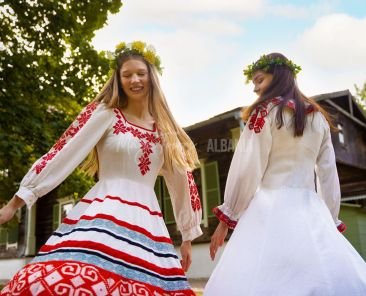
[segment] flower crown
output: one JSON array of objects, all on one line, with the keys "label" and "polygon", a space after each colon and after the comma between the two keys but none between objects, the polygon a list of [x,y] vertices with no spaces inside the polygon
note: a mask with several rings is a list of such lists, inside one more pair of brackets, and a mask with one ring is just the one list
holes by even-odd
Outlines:
[{"label": "flower crown", "polygon": [[279,57],[271,57],[267,55],[262,55],[259,60],[247,66],[247,68],[243,70],[244,76],[248,77],[247,78],[247,84],[253,78],[253,74],[258,70],[262,70],[266,72],[270,69],[271,66],[279,65],[280,66],[287,66],[293,73],[295,77],[301,71],[301,67],[295,64],[290,60]]},{"label": "flower crown", "polygon": [[154,47],[150,45],[148,45],[144,42],[140,41],[134,41],[127,44],[124,42],[119,43],[116,47],[115,52],[111,55],[113,56],[111,65],[114,70],[116,66],[118,61],[118,60],[122,54],[134,54],[139,55],[143,57],[145,61],[154,66],[160,74],[162,74],[162,70],[160,57],[156,53]]}]

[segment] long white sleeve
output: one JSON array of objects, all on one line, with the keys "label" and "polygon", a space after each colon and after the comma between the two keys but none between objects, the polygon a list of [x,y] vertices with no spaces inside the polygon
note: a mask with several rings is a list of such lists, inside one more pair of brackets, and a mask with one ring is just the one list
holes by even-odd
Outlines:
[{"label": "long white sleeve", "polygon": [[51,149],[44,155],[34,163],[32,167],[20,183],[20,187],[16,195],[23,199],[28,207],[31,207],[38,198],[48,193],[62,182],[84,159],[97,143],[113,120],[113,111],[101,103],[93,102],[84,108],[75,120]]},{"label": "long white sleeve", "polygon": [[261,181],[266,169],[272,144],[271,125],[271,117],[273,110],[267,117],[267,110],[258,107],[245,127],[241,135],[231,163],[225,188],[224,203],[213,210],[216,216],[227,224],[230,228],[234,228],[243,211],[247,208],[255,193]]},{"label": "long white sleeve", "polygon": [[325,202],[331,213],[333,218],[336,225],[339,225],[341,222],[338,218],[340,207],[340,202],[341,196],[339,180],[336,165],[336,161],[335,154],[331,139],[330,129],[327,123],[325,123],[325,131],[324,135],[317,159],[316,167],[317,183],[318,193]]},{"label": "long white sleeve", "polygon": [[200,225],[202,218],[202,210],[198,191],[191,172],[185,172],[174,168],[172,172],[169,172],[165,169],[162,170],[162,174],[166,183],[170,196],[173,208],[175,218],[178,228],[181,232],[183,241],[192,240],[202,235],[202,231]]}]

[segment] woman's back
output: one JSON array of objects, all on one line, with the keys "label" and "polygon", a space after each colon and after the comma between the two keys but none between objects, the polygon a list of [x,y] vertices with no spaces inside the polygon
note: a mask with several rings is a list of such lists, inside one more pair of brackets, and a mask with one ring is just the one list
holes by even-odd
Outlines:
[{"label": "woman's back", "polygon": [[284,126],[278,130],[275,118],[278,106],[273,109],[269,112],[267,124],[271,125],[272,146],[269,156],[267,167],[263,177],[261,185],[268,188],[277,188],[285,186],[287,187],[304,188],[315,190],[314,171],[321,146],[326,133],[329,133],[329,129],[328,124],[321,112],[312,112],[307,115],[306,124],[302,137],[294,137],[293,125],[291,123],[293,119],[293,111],[286,107],[283,113]]}]

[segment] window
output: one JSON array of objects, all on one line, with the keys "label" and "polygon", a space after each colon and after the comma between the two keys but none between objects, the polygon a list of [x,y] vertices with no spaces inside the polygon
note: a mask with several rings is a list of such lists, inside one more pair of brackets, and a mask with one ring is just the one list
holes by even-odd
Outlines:
[{"label": "window", "polygon": [[22,210],[18,209],[14,217],[4,225],[0,225],[0,247],[2,247],[6,249],[6,250],[15,248],[16,250],[18,246],[19,230],[19,225],[21,217],[21,211]]},{"label": "window", "polygon": [[338,136],[339,142],[343,145],[345,144],[344,135],[343,129],[343,125],[339,123],[338,122],[337,127],[339,131],[338,132]]},{"label": "window", "polygon": [[154,188],[159,204],[162,213],[166,224],[171,224],[175,223],[175,221],[173,209],[172,204],[170,198],[169,192],[167,188],[166,184],[162,176],[158,176],[155,184]]},{"label": "window", "polygon": [[57,203],[53,205],[53,230],[56,230],[63,220],[75,205],[75,200],[71,197],[64,197],[66,198],[59,199]]},{"label": "window", "polygon": [[240,137],[241,131],[240,127],[236,127],[238,128],[234,128],[230,130],[231,135],[231,139],[233,144],[234,151],[238,143]]},{"label": "window", "polygon": [[[216,216],[212,212],[213,208],[221,204],[221,196],[219,174],[217,161],[207,163],[201,162],[201,168],[193,171],[193,174],[201,200],[201,202],[203,209],[203,223],[207,224],[207,218]],[[158,176],[154,188],[164,219],[166,224],[171,224],[175,223],[174,213],[168,190],[163,177]]]}]

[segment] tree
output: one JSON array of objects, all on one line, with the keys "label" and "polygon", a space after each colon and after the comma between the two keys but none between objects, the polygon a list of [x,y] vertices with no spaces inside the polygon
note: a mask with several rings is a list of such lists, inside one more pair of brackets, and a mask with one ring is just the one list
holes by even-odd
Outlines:
[{"label": "tree", "polygon": [[[91,43],[95,31],[106,23],[108,13],[117,13],[122,5],[121,0],[89,0],[67,1],[39,0],[5,0],[0,3],[0,16],[2,23],[0,34],[0,173],[0,198],[9,198],[16,190],[18,184],[33,162],[48,150],[70,123],[85,104],[92,99],[106,78],[109,66],[104,53],[98,53],[93,47]],[[70,184],[79,184],[81,189],[85,187],[79,172],[69,179]],[[75,188],[66,184],[66,188]]]},{"label": "tree", "polygon": [[366,84],[365,82],[362,88],[359,88],[356,84],[355,87],[357,96],[356,99],[358,103],[364,111],[365,113],[366,111]]}]

